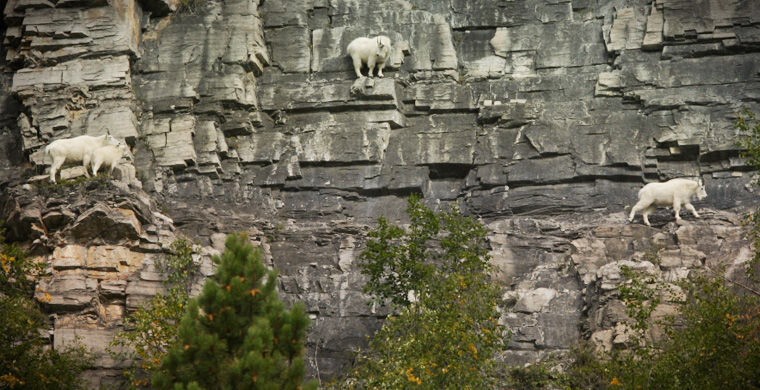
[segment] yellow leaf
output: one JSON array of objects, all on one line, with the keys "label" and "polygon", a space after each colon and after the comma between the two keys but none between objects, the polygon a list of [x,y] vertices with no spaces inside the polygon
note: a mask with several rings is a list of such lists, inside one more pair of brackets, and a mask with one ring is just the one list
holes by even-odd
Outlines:
[{"label": "yellow leaf", "polygon": [[15,259],[14,257],[11,257],[4,254],[0,254],[0,262],[4,271],[7,273],[10,273],[11,266]]},{"label": "yellow leaf", "polygon": [[43,295],[43,296],[38,299],[40,302],[47,303],[51,302],[53,299],[52,295],[50,293],[46,292]]},{"label": "yellow leaf", "polygon": [[25,383],[20,379],[11,374],[6,374],[1,376],[0,377],[0,383],[2,383],[6,384],[11,388],[12,388],[18,385],[22,385]]},{"label": "yellow leaf", "polygon": [[423,382],[420,377],[415,376],[413,372],[414,368],[411,368],[407,369],[406,374],[408,381],[415,383],[420,386]]},{"label": "yellow leaf", "polygon": [[475,356],[477,356],[478,352],[477,347],[472,343],[471,342],[468,346],[471,353]]}]

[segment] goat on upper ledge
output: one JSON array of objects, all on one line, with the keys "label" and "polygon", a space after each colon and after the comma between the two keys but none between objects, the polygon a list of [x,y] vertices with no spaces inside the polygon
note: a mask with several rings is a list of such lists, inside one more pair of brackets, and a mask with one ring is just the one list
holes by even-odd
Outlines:
[{"label": "goat on upper ledge", "polygon": [[391,39],[386,36],[380,35],[374,38],[361,37],[353,40],[347,47],[347,51],[353,62],[353,65],[357,78],[362,78],[361,68],[364,63],[368,68],[368,77],[373,77],[376,65],[378,69],[377,75],[382,78],[386,61],[390,57],[391,51]]}]

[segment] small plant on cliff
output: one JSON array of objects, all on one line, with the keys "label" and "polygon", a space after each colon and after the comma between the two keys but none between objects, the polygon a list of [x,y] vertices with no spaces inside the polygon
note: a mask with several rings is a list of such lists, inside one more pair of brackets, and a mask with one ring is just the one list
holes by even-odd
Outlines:
[{"label": "small plant on cliff", "polygon": [[304,384],[305,367],[304,348],[308,319],[302,304],[296,304],[288,311],[276,292],[277,279],[275,272],[267,269],[261,259],[261,252],[252,246],[245,235],[231,235],[227,238],[225,253],[213,260],[219,265],[216,274],[207,281],[200,296],[192,300],[179,326],[179,337],[163,360],[160,367],[153,377],[153,386],[158,389],[270,389],[297,389],[314,386]]},{"label": "small plant on cliff", "polygon": [[678,282],[683,298],[670,303],[677,305],[677,313],[656,322],[664,333],[661,339],[644,343],[644,335],[653,323],[650,317],[661,293],[663,282],[653,282],[651,276],[638,272],[626,271],[626,278],[630,281],[621,292],[621,298],[626,305],[633,333],[632,342],[628,349],[616,349],[608,354],[602,354],[589,344],[581,344],[572,351],[573,362],[561,372],[546,369],[553,362],[547,362],[528,369],[513,369],[507,382],[512,388],[627,389],[756,389],[760,387],[760,299],[756,293],[710,274],[700,274]]},{"label": "small plant on cliff", "polygon": [[[677,303],[679,312],[660,323],[665,335],[664,339],[646,348],[635,349],[629,353],[616,352],[610,360],[603,359],[603,370],[597,371],[606,374],[601,382],[614,383],[623,388],[702,389],[737,388],[747,389],[760,387],[760,300],[758,296],[747,292],[718,276],[701,274],[677,283],[684,290],[684,299]],[[569,378],[574,378],[571,371]],[[581,365],[574,369],[582,369]]]},{"label": "small plant on cliff", "polygon": [[461,215],[458,211],[435,212],[424,205],[419,197],[411,196],[406,207],[412,224],[407,228],[393,225],[383,218],[379,220],[361,257],[361,271],[369,278],[365,290],[382,302],[391,302],[398,311],[389,317],[370,343],[369,349],[359,354],[356,367],[337,387],[374,388],[493,388],[497,377],[495,355],[504,346],[505,330],[499,323],[500,290],[491,278],[485,227],[475,219]]},{"label": "small plant on cliff", "polygon": [[206,4],[206,0],[179,0],[178,5],[176,11],[178,13],[195,14],[200,11],[202,7]]},{"label": "small plant on cliff", "polygon": [[[735,125],[736,129],[740,132],[739,144],[744,150],[741,154],[755,170],[760,170],[760,120],[758,120],[755,113],[746,109],[738,115]],[[757,180],[755,184],[760,184]]]},{"label": "small plant on cliff", "polygon": [[124,371],[131,388],[144,388],[150,384],[150,376],[159,366],[161,361],[177,338],[177,327],[187,307],[190,297],[190,290],[199,273],[199,266],[192,258],[192,243],[186,239],[181,238],[174,241],[171,246],[172,254],[158,260],[156,266],[159,271],[167,277],[165,292],[156,295],[148,303],[126,319],[125,330],[116,335],[111,345],[112,354],[120,360],[131,359],[137,364]]},{"label": "small plant on cliff", "polygon": [[74,177],[76,178],[58,180],[56,183],[52,183],[46,180],[38,183],[37,187],[41,194],[48,196],[55,195],[64,195],[77,188],[81,188],[85,191],[95,191],[107,189],[112,186],[110,178],[102,175],[94,176],[84,176]]},{"label": "small plant on cliff", "polygon": [[621,284],[618,289],[620,295],[620,299],[625,303],[626,309],[626,313],[630,320],[628,325],[632,332],[634,345],[639,345],[645,343],[646,333],[650,326],[651,317],[655,310],[662,300],[661,292],[664,290],[669,291],[670,289],[666,284],[661,282],[657,276],[648,273],[644,271],[635,270],[627,266],[620,266],[621,275],[626,282]]},{"label": "small plant on cliff", "polygon": [[[738,116],[736,127],[740,133],[739,144],[744,150],[742,155],[754,169],[756,173],[760,173],[760,121],[752,111],[745,110]],[[747,223],[750,228],[750,232],[749,237],[755,249],[753,260],[748,264],[749,275],[757,279],[760,271],[760,211],[756,210],[748,216]],[[760,186],[760,174],[755,179],[754,185]]]},{"label": "small plant on cliff", "polygon": [[33,299],[35,286],[37,279],[43,271],[43,265],[34,262],[16,245],[6,244],[1,230],[0,233],[0,389],[74,389],[84,387],[80,375],[89,364],[90,359],[85,349],[79,345],[62,350],[49,349],[49,340],[43,336],[43,330],[49,326],[47,317],[42,311],[38,302]]}]

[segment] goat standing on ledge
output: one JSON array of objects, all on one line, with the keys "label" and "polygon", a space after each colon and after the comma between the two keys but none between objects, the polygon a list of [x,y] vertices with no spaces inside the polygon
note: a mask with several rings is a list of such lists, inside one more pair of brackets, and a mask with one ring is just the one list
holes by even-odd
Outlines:
[{"label": "goat standing on ledge", "polygon": [[109,145],[100,147],[94,150],[90,154],[90,161],[92,165],[92,175],[97,177],[98,170],[103,166],[110,168],[108,172],[109,177],[112,176],[113,171],[123,156],[129,155],[129,148],[124,144],[117,145],[119,146]]},{"label": "goat standing on ledge", "polygon": [[375,66],[378,68],[377,75],[382,78],[386,60],[390,57],[391,51],[391,40],[386,36],[380,35],[374,38],[361,37],[354,39],[347,47],[347,52],[352,59],[353,65],[357,78],[362,78],[363,76],[360,71],[363,64],[366,64],[368,68],[368,77],[373,77]]},{"label": "goat standing on ledge", "polygon": [[66,161],[77,162],[82,162],[87,176],[89,176],[90,159],[93,151],[98,148],[110,145],[117,146],[121,143],[109,134],[105,134],[100,136],[94,136],[84,135],[67,139],[56,140],[50,143],[45,149],[45,154],[50,156],[52,163],[50,170],[50,181],[56,184],[56,175]]},{"label": "goat standing on ledge", "polygon": [[702,180],[696,181],[690,179],[676,178],[663,183],[650,183],[645,185],[638,193],[638,201],[632,208],[629,217],[629,222],[632,222],[636,213],[643,210],[642,214],[644,222],[647,226],[651,226],[647,216],[655,210],[656,206],[672,206],[674,210],[677,224],[681,222],[680,211],[683,205],[698,219],[699,215],[691,203],[691,199],[695,197],[699,200],[705,199],[707,195]]}]

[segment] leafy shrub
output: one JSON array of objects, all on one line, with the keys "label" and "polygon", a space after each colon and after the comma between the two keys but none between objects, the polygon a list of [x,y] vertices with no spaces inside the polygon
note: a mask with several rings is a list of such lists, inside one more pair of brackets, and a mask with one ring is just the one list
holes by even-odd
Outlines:
[{"label": "leafy shrub", "polygon": [[[760,122],[754,113],[748,110],[744,110],[738,117],[736,127],[740,133],[739,144],[744,150],[742,155],[756,172],[760,171]],[[760,270],[760,213],[756,210],[747,217],[746,221],[750,229],[749,237],[755,249],[754,255],[752,260],[748,266],[748,275],[752,278],[758,279]],[[755,179],[754,184],[760,187],[760,174]]]},{"label": "leafy shrub", "polygon": [[180,0],[177,7],[176,12],[181,13],[191,14],[195,14],[200,11],[202,7],[206,5],[206,0]]},{"label": "leafy shrub", "polygon": [[485,227],[475,219],[461,215],[458,211],[434,212],[425,206],[419,197],[411,196],[407,208],[411,223],[408,228],[392,225],[382,217],[371,233],[367,248],[361,257],[361,271],[369,278],[365,290],[381,302],[390,301],[399,312],[389,317],[370,343],[369,349],[359,354],[357,363],[350,375],[336,386],[354,388],[405,388],[417,386],[424,388],[490,388],[495,386],[498,376],[495,355],[504,346],[505,330],[499,323],[500,288],[491,280]]},{"label": "leafy shrub", "polygon": [[[90,356],[83,346],[74,346],[61,350],[49,349],[49,340],[41,336],[41,331],[49,327],[47,316],[42,311],[38,303],[33,298],[36,283],[43,270],[43,264],[33,262],[22,249],[15,245],[2,243],[0,247],[0,368],[0,388],[17,389],[75,389],[83,387],[81,374],[91,362]],[[4,242],[2,231],[0,231],[0,242]]]}]

